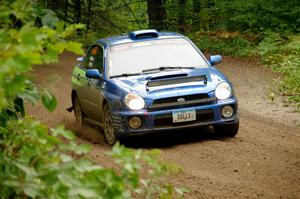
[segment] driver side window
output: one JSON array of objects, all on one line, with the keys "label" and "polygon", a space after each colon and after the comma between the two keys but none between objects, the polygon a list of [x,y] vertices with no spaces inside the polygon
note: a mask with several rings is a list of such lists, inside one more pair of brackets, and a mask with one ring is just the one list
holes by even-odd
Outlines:
[{"label": "driver side window", "polygon": [[84,64],[84,68],[87,69],[98,69],[100,72],[101,74],[103,71],[103,51],[102,47],[98,46],[93,46],[89,51],[86,57],[85,56]]}]

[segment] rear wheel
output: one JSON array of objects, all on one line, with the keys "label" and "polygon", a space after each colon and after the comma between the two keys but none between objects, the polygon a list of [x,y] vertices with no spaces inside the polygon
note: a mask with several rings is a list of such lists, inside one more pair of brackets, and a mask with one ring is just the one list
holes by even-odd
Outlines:
[{"label": "rear wheel", "polygon": [[74,100],[74,113],[76,120],[80,127],[82,127],[82,126],[84,123],[84,113],[82,111],[80,103],[79,98],[76,96]]},{"label": "rear wheel", "polygon": [[225,137],[235,137],[238,132],[239,128],[239,122],[235,122],[237,123],[230,124],[218,125],[214,126],[214,130],[217,135]]},{"label": "rear wheel", "polygon": [[117,140],[117,136],[116,138],[115,134],[112,121],[111,112],[107,103],[104,107],[103,111],[104,127],[104,135],[106,140],[109,145],[113,145]]}]

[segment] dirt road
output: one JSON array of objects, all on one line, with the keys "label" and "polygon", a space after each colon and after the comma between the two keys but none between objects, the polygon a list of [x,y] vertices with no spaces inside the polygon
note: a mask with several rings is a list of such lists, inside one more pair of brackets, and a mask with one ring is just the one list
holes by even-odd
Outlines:
[{"label": "dirt road", "polygon": [[[163,151],[163,155],[166,160],[174,162],[182,166],[185,171],[176,178],[172,180],[176,185],[188,185],[192,190],[185,198],[300,198],[300,114],[294,112],[294,107],[287,107],[281,97],[275,96],[275,100],[271,101],[268,96],[275,89],[271,82],[279,76],[268,70],[259,66],[255,60],[245,60],[229,58],[224,58],[224,62],[217,67],[228,76],[234,84],[239,101],[240,113],[240,130],[236,138],[230,139],[217,139],[208,131],[204,129],[191,130],[190,132],[173,132],[156,135],[137,137],[132,138],[123,143],[130,147],[147,148],[159,148]],[[35,71],[37,82],[41,85],[46,85],[50,87],[58,99],[59,105],[53,113],[48,113],[40,104],[28,111],[35,117],[51,126],[62,124],[76,132],[82,142],[89,142],[93,144],[93,150],[91,154],[98,163],[110,167],[110,160],[103,153],[111,148],[106,144],[100,131],[90,127],[79,130],[76,125],[73,115],[64,110],[70,106],[70,80],[72,67],[75,62],[75,56],[69,53],[65,53],[58,64],[45,67],[37,67]]]}]

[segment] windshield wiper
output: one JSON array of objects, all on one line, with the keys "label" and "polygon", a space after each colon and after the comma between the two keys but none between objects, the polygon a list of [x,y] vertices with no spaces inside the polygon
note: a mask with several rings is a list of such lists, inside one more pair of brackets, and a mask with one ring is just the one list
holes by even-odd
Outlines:
[{"label": "windshield wiper", "polygon": [[189,67],[175,66],[162,66],[162,67],[147,69],[146,69],[141,72],[145,72],[158,71],[156,70],[162,71],[168,69],[193,69],[196,67]]},{"label": "windshield wiper", "polygon": [[165,66],[161,67],[148,69],[143,70],[142,73],[122,73],[124,74],[110,76],[110,78],[121,77],[125,77],[138,75],[142,75],[144,73],[155,71],[161,71],[169,69],[195,69],[195,67],[189,67],[173,66]]},{"label": "windshield wiper", "polygon": [[126,77],[130,76],[141,75],[141,73],[122,73],[124,74],[110,76],[110,78],[121,77]]}]

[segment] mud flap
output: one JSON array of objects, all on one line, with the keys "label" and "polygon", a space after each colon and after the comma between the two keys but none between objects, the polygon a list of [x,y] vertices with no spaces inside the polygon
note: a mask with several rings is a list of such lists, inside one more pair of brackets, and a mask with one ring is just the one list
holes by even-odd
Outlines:
[{"label": "mud flap", "polygon": [[72,112],[74,109],[74,107],[72,106],[66,109],[68,112]]}]

